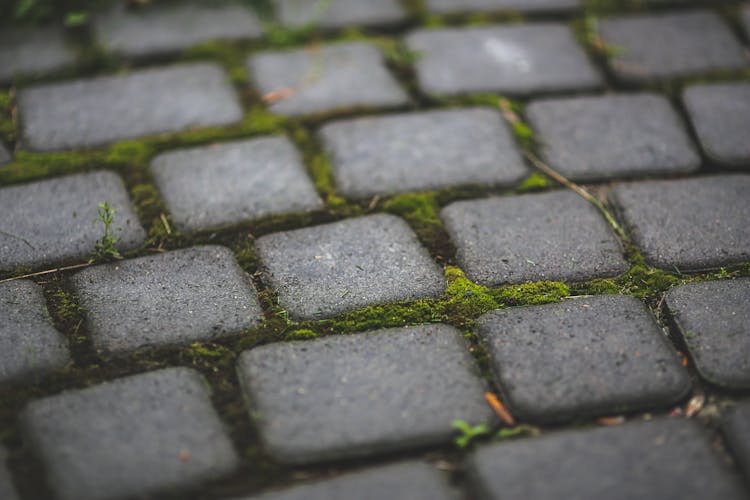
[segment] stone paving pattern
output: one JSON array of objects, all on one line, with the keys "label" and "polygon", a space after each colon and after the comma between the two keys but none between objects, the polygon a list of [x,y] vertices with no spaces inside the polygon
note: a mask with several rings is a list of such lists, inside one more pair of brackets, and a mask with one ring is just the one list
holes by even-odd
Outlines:
[{"label": "stone paving pattern", "polygon": [[475,12],[489,12],[510,11],[533,12],[553,12],[573,10],[581,6],[580,0],[464,0],[459,2],[452,0],[426,0],[428,10],[433,13],[448,14]]},{"label": "stone paving pattern", "polygon": [[10,81],[17,76],[38,76],[58,72],[72,67],[76,62],[76,53],[66,40],[65,32],[62,27],[47,26],[38,28],[22,28],[12,29],[5,27],[0,32],[0,82]]},{"label": "stone paving pattern", "polygon": [[367,26],[399,23],[406,19],[406,13],[398,0],[328,0],[324,2],[311,2],[307,0],[276,0],[275,4],[279,19],[282,25],[290,27],[298,27],[313,26],[319,29],[330,29],[343,28],[353,25],[363,25]]}]

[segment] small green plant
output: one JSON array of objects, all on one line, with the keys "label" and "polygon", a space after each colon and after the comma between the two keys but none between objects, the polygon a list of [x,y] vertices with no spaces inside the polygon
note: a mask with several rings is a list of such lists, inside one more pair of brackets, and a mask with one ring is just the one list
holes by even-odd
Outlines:
[{"label": "small green plant", "polygon": [[468,447],[476,438],[490,434],[490,428],[485,424],[481,424],[474,426],[462,420],[454,420],[451,425],[460,432],[460,435],[455,438],[454,442],[459,448],[464,449]]},{"label": "small green plant", "polygon": [[94,254],[88,262],[104,261],[114,259],[122,259],[122,256],[116,247],[119,238],[113,231],[120,231],[122,228],[113,226],[116,211],[106,200],[98,205],[98,210],[97,217],[93,223],[101,222],[104,227],[104,231],[101,237],[96,241]]}]

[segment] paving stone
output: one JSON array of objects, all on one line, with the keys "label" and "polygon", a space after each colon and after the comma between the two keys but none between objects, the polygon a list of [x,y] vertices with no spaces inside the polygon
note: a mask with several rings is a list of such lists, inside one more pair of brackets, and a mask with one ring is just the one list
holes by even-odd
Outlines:
[{"label": "paving stone", "polygon": [[254,288],[227,248],[216,246],[204,246],[191,248],[88,268],[75,274],[71,280],[86,315],[86,323],[96,349],[112,353],[126,352],[145,346],[160,346],[212,339],[222,335],[239,333],[260,323],[262,314]]},{"label": "paving stone", "polygon": [[750,175],[720,175],[689,179],[632,183],[619,186],[610,193],[610,200],[618,209],[622,219],[630,229],[633,240],[641,250],[647,262],[653,266],[671,270],[677,268],[683,271],[714,268],[737,262],[746,262],[750,260],[750,226],[746,223],[750,218]]},{"label": "paving stone", "polygon": [[584,181],[643,175],[672,174],[695,171],[702,163],[691,143],[686,131],[677,114],[665,98],[652,94],[636,94],[565,98],[536,101],[527,107],[527,115],[542,149],[542,154],[551,167],[571,179]]},{"label": "paving stone", "polygon": [[731,500],[745,499],[746,495],[736,475],[725,466],[713,449],[705,432],[697,423],[688,420],[664,418],[652,421],[642,421],[611,427],[554,433],[537,438],[519,440],[482,447],[470,458],[469,467],[478,489],[486,495],[481,498],[511,500],[549,500],[573,497],[578,500],[633,500],[647,498],[698,500],[711,498]]},{"label": "paving stone", "polygon": [[509,186],[521,181],[528,173],[508,128],[497,111],[479,108],[420,112],[347,120],[331,123],[322,128],[320,134],[331,158],[334,175],[338,190],[342,195],[360,198],[409,191],[438,189],[459,185],[477,184],[499,186]]},{"label": "paving stone", "polygon": [[22,426],[31,446],[47,473],[47,482],[60,500],[83,500],[145,497],[161,491],[183,490],[229,474],[237,467],[239,460],[218,416],[211,405],[208,384],[199,373],[187,368],[170,368],[120,379],[84,389],[70,391],[54,396],[31,402],[21,416]]},{"label": "paving stone", "polygon": [[0,188],[0,211],[3,215],[0,221],[0,271],[11,271],[21,267],[40,267],[86,260],[94,253],[97,240],[103,235],[103,224],[97,220],[98,204],[106,201],[116,210],[113,226],[115,235],[120,239],[116,246],[121,252],[137,248],[144,242],[146,235],[139,222],[121,179],[116,174],[106,171],[50,179],[32,183]]},{"label": "paving stone", "polygon": [[456,94],[472,92],[500,92],[512,95],[527,95],[535,93],[591,90],[601,86],[601,78],[587,58],[582,48],[577,45],[569,28],[563,24],[553,23],[535,23],[526,25],[484,27],[480,28],[452,28],[436,30],[418,30],[407,36],[406,41],[410,49],[421,54],[415,65],[419,86],[426,92],[432,94]]},{"label": "paving stone", "polygon": [[249,74],[262,95],[284,90],[288,95],[269,106],[272,112],[284,115],[302,115],[337,111],[349,108],[391,107],[407,104],[408,97],[385,67],[381,53],[373,45],[358,42],[323,46],[319,48],[259,53],[248,60]]},{"label": "paving stone", "polygon": [[239,3],[226,1],[207,5],[196,2],[189,2],[134,9],[120,4],[95,17],[93,23],[93,30],[98,41],[107,51],[131,57],[153,56],[178,51],[200,43],[215,40],[233,40],[261,37],[263,30],[261,24],[252,11]]},{"label": "paving stone", "polygon": [[4,26],[0,34],[0,82],[8,82],[17,76],[29,76],[34,77],[59,72],[74,65],[76,61],[76,52],[66,41],[63,27],[49,26],[30,28],[9,27]]},{"label": "paving stone", "polygon": [[406,18],[406,13],[397,0],[321,0],[317,1],[303,0],[275,0],[276,10],[282,25],[290,27],[303,27],[311,25],[320,28],[344,28],[354,25],[382,25],[403,22]]},{"label": "paving stone", "polygon": [[2,165],[8,163],[12,160],[11,154],[1,142],[0,145],[0,165]]},{"label": "paving stone", "polygon": [[265,276],[271,287],[278,295],[280,304],[295,318],[310,319],[332,316],[347,311],[377,304],[438,296],[445,288],[445,278],[439,267],[420,244],[415,234],[403,220],[395,216],[382,214],[346,220],[326,225],[272,234],[259,238],[256,242],[256,248],[265,268]]},{"label": "paving stone", "polygon": [[236,224],[248,219],[269,215],[318,209],[323,205],[313,184],[307,175],[299,155],[290,142],[284,137],[268,137],[259,139],[217,144],[165,153],[153,159],[151,168],[157,185],[177,227],[184,231],[196,231]]},{"label": "paving stone", "polygon": [[557,421],[589,415],[613,414],[675,403],[690,390],[689,376],[681,365],[677,354],[645,305],[633,297],[617,294],[567,300],[562,303],[493,311],[479,319],[478,332],[488,346],[496,379],[506,395],[513,413],[534,421]]},{"label": "paving stone", "polygon": [[703,378],[712,383],[729,388],[742,389],[750,388],[750,278],[743,279],[711,281],[686,284],[670,290],[666,297],[666,303],[689,350],[697,369]]},{"label": "paving stone", "polygon": [[640,83],[686,76],[714,71],[740,69],[747,66],[748,60],[740,43],[716,14],[706,11],[690,11],[626,16],[601,19],[598,23],[600,35],[605,43],[615,49],[616,54],[610,57],[610,65],[617,78],[626,83]]},{"label": "paving stone", "polygon": [[0,284],[0,382],[23,379],[32,380],[34,375],[40,374],[64,367],[70,360],[65,339],[54,327],[46,307],[45,299],[41,288],[32,281],[20,280]]},{"label": "paving stone", "polygon": [[745,400],[732,409],[724,419],[722,427],[727,439],[727,443],[730,449],[739,462],[739,464],[747,478],[750,478],[750,401]]},{"label": "paving stone", "polygon": [[728,166],[750,167],[750,109],[750,84],[746,83],[699,85],[688,88],[683,95],[683,100],[704,151],[712,161]]},{"label": "paving stone", "polygon": [[742,15],[742,22],[744,26],[745,31],[748,36],[750,36],[750,5],[746,5],[742,10],[741,17]]},{"label": "paving stone", "polygon": [[595,208],[572,192],[556,191],[548,193],[505,197],[494,197],[478,200],[455,202],[441,210],[441,217],[452,240],[456,246],[458,262],[471,280],[486,286],[494,286],[542,280],[556,280],[578,282],[600,277],[615,276],[627,271],[629,266],[623,257],[621,245],[608,225]]},{"label": "paving stone", "polygon": [[455,431],[451,426],[452,420],[461,419],[474,424],[491,421],[492,414],[483,397],[484,385],[460,332],[447,325],[425,325],[298,342],[278,343],[246,351],[239,357],[238,372],[252,414],[257,415],[261,438],[267,451],[276,459],[285,463],[307,463],[316,461],[348,458],[449,442]]},{"label": "paving stone", "polygon": [[7,500],[20,500],[13,483],[11,475],[6,465],[8,456],[7,450],[2,446],[0,446],[0,498]]},{"label": "paving stone", "polygon": [[473,12],[488,12],[505,11],[536,12],[540,11],[551,12],[567,11],[576,9],[581,6],[580,0],[463,0],[459,1],[453,0],[426,0],[426,7],[430,12],[440,14],[449,14]]},{"label": "paving stone", "polygon": [[194,63],[161,68],[135,71],[127,75],[110,76],[30,87],[19,91],[18,98],[23,144],[33,151],[44,151],[99,146],[110,142],[166,132],[176,132],[191,127],[229,124],[242,119],[242,111],[233,89],[221,68],[214,64]]}]

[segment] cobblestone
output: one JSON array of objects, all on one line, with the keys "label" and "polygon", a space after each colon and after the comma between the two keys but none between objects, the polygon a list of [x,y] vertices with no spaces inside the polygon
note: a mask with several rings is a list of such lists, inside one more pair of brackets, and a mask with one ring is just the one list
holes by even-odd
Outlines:
[{"label": "cobblestone", "polygon": [[0,271],[11,271],[21,267],[37,268],[63,263],[86,260],[94,253],[96,242],[103,234],[103,225],[96,221],[98,204],[107,201],[115,210],[113,229],[120,242],[115,246],[122,252],[136,248],[144,242],[146,235],[137,218],[121,179],[111,172],[104,171],[63,177],[26,184],[0,188],[0,211],[3,215],[0,225]]},{"label": "cobblestone", "polygon": [[473,184],[504,186],[516,184],[528,174],[510,133],[498,112],[482,108],[465,109],[401,114],[341,121],[327,125],[319,132],[330,155],[338,191],[343,195],[357,198],[411,191],[426,190]]},{"label": "cobblestone", "polygon": [[278,295],[280,304],[295,318],[308,319],[333,316],[346,311],[376,304],[421,298],[439,295],[446,286],[443,274],[405,222],[397,217],[383,214],[357,218],[320,226],[272,234],[259,238],[256,243],[256,248],[266,271],[265,276],[270,286]]},{"label": "cobblestone", "polygon": [[57,27],[49,26],[34,28],[11,28],[4,25],[0,35],[0,82],[10,82],[15,76],[34,77],[57,73],[72,67],[76,62],[76,54],[74,50],[68,43],[63,29]]},{"label": "cobblestone", "polygon": [[361,456],[448,442],[454,432],[450,422],[458,418],[475,424],[490,421],[491,412],[483,397],[484,386],[460,332],[446,325],[421,326],[326,338],[305,342],[279,343],[250,350],[241,355],[238,370],[251,412],[258,412],[261,437],[267,450],[273,457],[285,463],[299,463]]},{"label": "cobblestone", "polygon": [[724,419],[723,424],[723,431],[727,438],[729,447],[739,462],[740,466],[744,472],[746,478],[750,478],[750,401],[745,400],[732,409]]},{"label": "cobblestone", "polygon": [[0,445],[0,498],[7,500],[19,500],[19,497],[14,486],[10,473],[6,466],[7,460],[7,451],[4,447]]},{"label": "cobblestone", "polygon": [[560,12],[578,9],[581,5],[579,0],[465,0],[458,2],[451,0],[427,0],[426,4],[429,11],[438,14],[450,14],[472,12],[484,12],[515,11],[535,13],[538,12]]},{"label": "cobblestone", "polygon": [[248,69],[255,84],[264,96],[280,91],[286,95],[269,106],[272,112],[284,115],[301,115],[331,112],[354,108],[392,107],[408,104],[408,97],[385,67],[382,55],[374,46],[363,42],[349,42],[309,49],[260,53],[248,59]]},{"label": "cobblestone", "polygon": [[238,458],[211,403],[205,379],[194,370],[183,368],[171,368],[116,380],[85,389],[67,392],[31,402],[22,415],[22,425],[33,450],[39,457],[47,474],[47,482],[61,500],[79,500],[142,497],[166,490],[182,490],[231,473],[238,464]]},{"label": "cobblestone", "polygon": [[282,25],[292,27],[302,27],[313,25],[317,28],[333,29],[344,28],[354,25],[383,25],[403,22],[407,15],[397,0],[329,0],[325,2],[310,2],[306,0],[276,0],[276,9]]},{"label": "cobblestone", "polygon": [[653,266],[674,271],[714,268],[737,262],[750,261],[750,227],[745,223],[750,217],[750,206],[746,203],[750,196],[750,176],[732,175],[723,175],[671,181],[652,181],[626,184],[618,187],[611,192],[610,199],[619,210],[623,220],[631,230],[633,240],[642,251],[647,262]]},{"label": "cobblestone", "polygon": [[421,54],[415,64],[419,85],[427,94],[448,95],[472,92],[499,92],[511,95],[526,95],[545,92],[580,91],[598,88],[601,84],[601,78],[588,60],[583,50],[577,45],[569,28],[565,25],[554,23],[534,23],[526,25],[485,27],[479,28],[453,28],[434,30],[418,30],[407,36],[406,41],[410,50]]},{"label": "cobblestone", "polygon": [[184,231],[197,231],[234,225],[249,219],[270,215],[318,209],[322,207],[322,203],[305,171],[300,156],[289,141],[282,137],[267,137],[258,139],[205,146],[191,149],[174,151],[162,154],[152,160],[152,170],[156,183],[177,228]]},{"label": "cobblestone", "polygon": [[553,99],[533,102],[527,109],[527,116],[536,133],[544,158],[550,166],[568,178],[575,180],[596,180],[647,175],[687,173],[698,169],[701,163],[677,114],[665,98],[652,94],[631,94]]},{"label": "cobblestone", "polygon": [[482,285],[493,286],[543,280],[582,281],[598,277],[615,276],[627,271],[628,265],[622,255],[622,249],[614,234],[595,208],[571,192],[556,191],[547,193],[456,202],[443,209],[441,215],[450,236],[457,248],[457,260],[470,279]]},{"label": "cobblestone", "polygon": [[98,146],[111,142],[165,132],[175,132],[197,126],[224,125],[239,121],[242,117],[242,111],[232,88],[223,72],[217,65],[206,63],[192,63],[163,68],[134,71],[127,75],[111,76],[49,84],[21,89],[18,96],[22,138],[22,143],[34,152]]},{"label": "cobblestone", "polygon": [[121,353],[147,346],[161,346],[213,339],[222,335],[235,334],[259,324],[262,316],[254,288],[227,248],[215,246],[204,246],[191,248],[88,268],[75,274],[71,280],[86,315],[86,322],[96,349],[110,353]]}]

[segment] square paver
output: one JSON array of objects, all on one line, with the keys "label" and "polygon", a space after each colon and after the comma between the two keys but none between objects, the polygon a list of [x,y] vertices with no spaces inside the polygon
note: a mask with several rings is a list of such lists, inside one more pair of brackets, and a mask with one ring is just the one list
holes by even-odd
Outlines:
[{"label": "square paver", "polygon": [[95,37],[105,50],[118,54],[133,57],[152,56],[178,51],[200,43],[212,40],[230,40],[256,38],[262,35],[263,30],[259,20],[250,9],[238,2],[231,1],[213,2],[208,4],[195,1],[187,1],[182,3],[174,3],[137,8],[128,8],[123,4],[119,4],[94,18],[93,27]]},{"label": "square paver", "polygon": [[272,234],[259,238],[256,242],[256,248],[264,266],[264,274],[270,286],[278,295],[280,304],[295,318],[310,319],[332,316],[347,311],[377,304],[437,296],[444,291],[446,285],[444,275],[406,223],[396,216],[381,214],[346,220],[326,225]]},{"label": "square paver", "polygon": [[132,376],[80,390],[70,391],[30,403],[21,416],[21,423],[32,449],[40,460],[47,474],[47,482],[58,498],[65,500],[85,500],[121,498],[143,498],[162,491],[182,490],[228,475],[238,466],[239,460],[218,416],[212,406],[207,381],[198,373],[188,368],[171,368]]},{"label": "square paver", "polygon": [[96,348],[109,353],[127,352],[138,348],[182,344],[200,340],[209,340],[222,335],[235,334],[260,323],[262,315],[254,287],[227,247],[204,246],[191,248],[88,268],[75,274],[70,280],[85,312],[86,324]]},{"label": "square paver", "polygon": [[406,13],[398,0],[275,0],[276,11],[281,24],[288,27],[304,27],[312,25],[318,28],[332,29],[349,27],[353,25],[383,25],[403,22],[406,18]]},{"label": "square paver", "polygon": [[643,175],[674,174],[691,172],[699,168],[701,160],[691,143],[685,128],[667,99],[654,94],[635,94],[564,98],[537,101],[528,106],[526,111],[545,160],[553,168],[570,179],[586,181]]},{"label": "square paver", "polygon": [[544,280],[579,282],[599,277],[614,276],[624,273],[629,267],[620,244],[610,227],[594,207],[574,193],[567,191],[554,191],[549,193],[490,198],[452,203],[441,211],[441,217],[451,238],[457,249],[457,260],[470,279],[485,286],[494,286]]},{"label": "square paver", "polygon": [[581,7],[581,0],[458,0],[426,0],[426,7],[430,12],[438,14],[450,14],[474,12],[516,11],[525,12],[556,12],[573,10]]},{"label": "square paver", "polygon": [[712,281],[685,284],[670,290],[666,296],[666,303],[687,346],[698,371],[704,379],[716,385],[736,389],[750,389],[750,278]]},{"label": "square paver", "polygon": [[604,295],[567,300],[561,303],[493,311],[479,319],[478,332],[489,348],[491,363],[497,381],[507,396],[512,410],[519,416],[536,421],[556,421],[590,415],[612,414],[675,403],[690,391],[690,380],[675,351],[645,305],[633,297],[621,295]]},{"label": "square paver", "polygon": [[598,23],[599,34],[607,45],[613,48],[614,55],[610,56],[609,62],[612,70],[620,81],[630,83],[640,83],[724,70],[737,70],[748,66],[748,60],[741,45],[729,29],[715,13],[706,11],[689,11],[625,16],[601,19]]},{"label": "square paver", "polygon": [[206,63],[196,63],[135,71],[129,74],[55,83],[20,89],[18,96],[22,144],[33,151],[48,151],[99,146],[115,141],[168,132],[176,132],[192,127],[230,124],[241,120],[243,113],[234,91],[225,74],[218,65]]},{"label": "square paver", "polygon": [[0,33],[0,82],[8,82],[17,76],[27,76],[36,77],[56,73],[74,66],[76,59],[76,51],[67,42],[63,28],[55,26],[29,27],[21,28],[4,26]]},{"label": "square paver", "polygon": [[633,239],[650,265],[664,269],[693,270],[715,268],[729,264],[750,261],[750,207],[747,201],[750,197],[750,175],[719,175],[689,179],[632,183],[619,186],[610,193],[610,198],[631,233]]},{"label": "square paver", "polygon": [[409,98],[386,68],[382,55],[375,46],[362,42],[353,42],[287,51],[262,52],[248,59],[248,68],[250,75],[262,95],[278,92],[285,94],[282,98],[270,104],[270,111],[284,115],[301,115],[339,111],[354,108],[392,107],[407,104]]},{"label": "square paver", "polygon": [[747,497],[736,474],[727,468],[713,449],[706,432],[696,423],[688,420],[663,418],[652,421],[629,423],[621,426],[554,433],[537,438],[520,440],[480,448],[470,459],[469,468],[477,488],[487,499],[520,500],[555,500],[565,498],[581,500],[601,500],[670,499],[693,500],[715,499],[738,500]]},{"label": "square paver", "polygon": [[137,248],[145,241],[146,235],[140,224],[122,181],[116,174],[106,171],[50,179],[28,184],[0,188],[0,271],[12,271],[22,267],[38,268],[63,263],[86,261],[95,251],[96,241],[103,236],[104,224],[97,220],[98,205],[106,200],[115,210],[113,228],[119,241],[115,246],[122,252]]},{"label": "square paver", "polygon": [[601,77],[590,63],[581,47],[577,45],[570,29],[566,25],[555,23],[535,23],[524,25],[484,27],[480,28],[454,28],[435,30],[418,30],[407,36],[406,41],[410,49],[420,54],[415,64],[418,82],[421,88],[429,94],[448,95],[475,92],[500,92],[512,95],[527,95],[537,93],[591,90],[601,86]]},{"label": "square paver", "polygon": [[8,454],[6,449],[0,445],[0,498],[7,500],[18,500],[20,499],[14,486],[10,472],[6,465]]},{"label": "square paver", "polygon": [[161,154],[152,160],[151,169],[156,183],[178,229],[186,231],[197,231],[237,224],[249,219],[269,215],[318,209],[323,205],[311,180],[306,173],[300,157],[288,139],[281,137],[269,137],[259,139],[217,144]]},{"label": "square paver", "polygon": [[731,451],[738,460],[746,478],[750,479],[750,401],[745,400],[732,409],[725,417],[723,423],[723,431],[726,437],[727,443]]},{"label": "square paver", "polygon": [[276,459],[285,463],[301,463],[348,458],[449,442],[455,432],[450,423],[458,418],[474,424],[491,421],[492,413],[483,396],[484,384],[460,332],[446,324],[420,326],[325,338],[303,342],[276,343],[244,352],[239,358],[238,371],[251,414],[257,415],[261,438],[268,452]]},{"label": "square paver", "polygon": [[420,112],[347,120],[331,123],[321,128],[320,135],[332,161],[333,172],[339,193],[356,198],[405,192],[446,188],[451,186],[477,184],[497,186],[513,185],[522,180],[528,173],[508,128],[498,112],[489,109],[469,108],[465,109]]},{"label": "square paver", "polygon": [[683,100],[703,150],[710,160],[721,165],[750,168],[750,96],[750,83],[730,83],[724,84],[697,85],[687,89],[683,94]]},{"label": "square paver", "polygon": [[46,373],[64,367],[70,360],[64,336],[54,328],[46,306],[46,302],[41,288],[32,281],[20,280],[0,284],[0,382],[25,379],[32,380],[34,375]]}]

